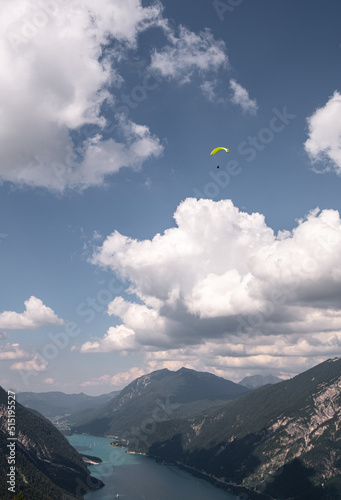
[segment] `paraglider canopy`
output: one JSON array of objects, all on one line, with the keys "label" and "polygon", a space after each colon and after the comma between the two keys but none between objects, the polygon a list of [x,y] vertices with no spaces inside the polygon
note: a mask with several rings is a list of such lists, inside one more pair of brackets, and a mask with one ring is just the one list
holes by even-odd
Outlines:
[{"label": "paraglider canopy", "polygon": [[216,147],[215,150],[214,148],[210,154],[210,156],[212,156],[218,152],[222,150],[226,152],[227,153],[230,151],[227,148],[223,147]]}]

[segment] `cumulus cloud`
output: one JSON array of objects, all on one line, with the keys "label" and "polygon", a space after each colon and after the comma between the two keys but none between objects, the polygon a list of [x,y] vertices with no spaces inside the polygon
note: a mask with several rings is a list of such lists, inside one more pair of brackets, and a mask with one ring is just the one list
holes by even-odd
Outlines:
[{"label": "cumulus cloud", "polygon": [[116,297],[108,306],[108,314],[119,317],[130,330],[130,331],[137,332],[136,336],[136,340],[146,345],[150,342],[153,346],[157,340],[157,336],[159,336],[159,342],[166,341],[166,336],[162,333],[165,329],[165,319],[160,316],[154,308],[139,304],[127,301],[120,297]]},{"label": "cumulus cloud", "polygon": [[[256,367],[263,363],[283,369],[286,358],[291,368],[293,359],[320,360],[320,355],[336,355],[339,351],[341,332],[340,299],[341,295],[341,222],[339,212],[332,210],[313,210],[291,231],[279,231],[277,235],[266,223],[263,214],[242,212],[229,200],[214,201],[205,199],[199,200],[188,198],[179,205],[174,215],[176,225],[150,240],[137,241],[116,231],[109,236],[93,255],[92,263],[111,269],[130,284],[129,293],[135,293],[140,303],[131,302],[121,297],[116,298],[108,305],[108,313],[120,319],[123,327],[129,330],[129,346],[142,349],[150,356],[151,366],[178,366],[179,361],[183,364],[197,366],[197,359],[205,360],[206,367],[227,370],[238,362],[240,370],[246,370],[248,358]],[[119,349],[121,341],[108,334],[94,347],[99,352],[105,345],[105,351]],[[172,355],[163,359],[155,358],[158,352]]]},{"label": "cumulus cloud", "polygon": [[136,124],[122,115],[118,120],[121,127],[121,131],[126,141],[119,143],[112,139],[103,141],[103,137],[100,133],[87,141],[86,151],[84,155],[82,163],[78,165],[72,171],[65,165],[55,165],[55,173],[59,180],[65,188],[65,178],[69,187],[77,187],[84,188],[90,186],[102,185],[106,176],[117,172],[124,166],[137,170],[141,167],[143,161],[149,158],[161,156],[163,148],[158,138],[150,132],[149,127]]},{"label": "cumulus cloud", "polygon": [[203,74],[217,70],[228,65],[228,59],[226,53],[225,42],[215,40],[211,32],[207,29],[197,34],[189,30],[183,26],[179,26],[179,36],[177,37],[170,31],[168,35],[170,44],[165,47],[161,50],[154,50],[151,63],[151,69],[157,71],[164,77],[175,79],[182,83],[188,83],[196,72]]},{"label": "cumulus cloud", "polygon": [[0,346],[0,360],[8,360],[19,359],[29,357],[29,353],[18,344],[16,343],[14,344],[8,344],[4,346]]},{"label": "cumulus cloud", "polygon": [[48,365],[48,362],[42,357],[38,354],[31,359],[31,360],[14,363],[10,368],[11,370],[26,371],[45,372]]},{"label": "cumulus cloud", "polygon": [[104,375],[100,377],[91,379],[91,380],[83,382],[80,386],[86,387],[97,386],[106,384],[107,385],[111,385],[116,387],[120,387],[124,386],[128,384],[137,378],[140,377],[146,373],[143,369],[136,367],[131,367],[128,371],[124,372],[120,372],[113,376],[111,375]]},{"label": "cumulus cloud", "polygon": [[[101,112],[104,102],[115,103],[114,89],[123,81],[116,67],[128,51],[136,48],[138,34],[153,26],[166,27],[166,22],[162,17],[162,5],[158,3],[143,8],[141,0],[128,0],[123,3],[101,0],[95,3],[89,0],[53,0],[46,3],[37,3],[26,0],[15,0],[1,3],[0,60],[4,75],[0,83],[0,105],[1,109],[0,142],[1,158],[0,181],[8,181],[21,185],[40,186],[56,191],[62,191],[67,188],[85,188],[91,185],[101,184],[106,176],[118,171],[123,166],[138,167],[145,159],[159,155],[162,150],[158,138],[152,135],[148,128],[127,121],[125,135],[121,140],[104,137],[102,131],[107,121]],[[88,136],[86,132],[76,144],[73,132],[81,133],[90,124],[96,132]]]},{"label": "cumulus cloud", "polygon": [[149,368],[149,371],[164,369],[168,369],[174,371],[176,371],[183,367],[200,371],[204,368],[212,372],[212,368],[203,365],[204,359],[207,363],[207,358],[202,358],[198,357],[198,348],[189,346],[189,347],[184,348],[152,351],[146,352],[145,359],[146,364]]},{"label": "cumulus cloud", "polygon": [[84,353],[95,352],[111,352],[116,351],[123,352],[132,351],[136,349],[135,342],[135,336],[134,331],[124,325],[117,325],[119,326],[109,328],[106,334],[102,339],[98,338],[93,341],[89,341],[83,344],[80,349],[80,352]]},{"label": "cumulus cloud", "polygon": [[[123,2],[80,0],[52,0],[38,3],[27,0],[14,0],[0,3],[1,26],[0,31],[0,62],[4,75],[0,83],[0,105],[1,109],[0,140],[1,163],[0,170],[0,182],[5,181],[21,186],[43,187],[54,192],[63,192],[68,189],[82,190],[92,186],[102,185],[112,175],[124,167],[138,170],[147,159],[160,157],[163,150],[160,140],[147,126],[119,116],[117,109],[119,87],[125,82],[122,73],[123,63],[138,46],[138,35],[152,27],[159,27],[169,39],[165,48],[153,50],[149,69],[155,74],[177,79],[181,83],[189,82],[194,74],[206,75],[228,65],[224,41],[216,41],[208,29],[197,34],[182,26],[177,37],[163,16],[161,3],[156,1],[151,6],[142,6],[142,0],[127,0]],[[214,88],[206,82],[201,88],[211,100]],[[110,121],[104,108],[112,110]]]},{"label": "cumulus cloud", "polygon": [[341,122],[340,118],[341,112],[341,94],[336,91],[323,107],[317,109],[307,120],[309,131],[309,137],[304,144],[305,149],[313,163],[322,165],[322,171],[333,171],[341,176]]},{"label": "cumulus cloud", "polygon": [[257,111],[258,107],[256,100],[249,97],[249,92],[232,78],[230,81],[230,88],[232,89],[233,93],[231,100],[232,103],[238,105],[242,108],[243,112],[248,113],[255,115]]},{"label": "cumulus cloud", "polygon": [[62,325],[65,323],[63,319],[59,318],[52,309],[43,304],[41,300],[33,296],[24,302],[25,310],[23,313],[19,313],[12,311],[5,311],[0,314],[0,328],[8,330],[16,330],[37,329],[47,325]]}]

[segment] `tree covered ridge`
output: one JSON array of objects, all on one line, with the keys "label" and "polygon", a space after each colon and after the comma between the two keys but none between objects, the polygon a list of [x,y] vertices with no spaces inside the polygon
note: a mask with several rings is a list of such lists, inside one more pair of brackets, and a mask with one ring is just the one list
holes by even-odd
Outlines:
[{"label": "tree covered ridge", "polygon": [[[128,440],[128,448],[146,453],[163,461],[174,462],[198,471],[208,478],[227,485],[232,489],[236,486],[246,488],[250,497],[267,498],[304,500],[341,499],[340,485],[341,469],[341,358],[325,362],[291,379],[275,385],[268,385],[250,392],[218,408],[213,408],[188,418],[174,418],[158,423],[153,432],[143,440]],[[296,487],[289,489],[290,483]]]},{"label": "tree covered ridge", "polygon": [[[16,495],[22,493],[25,499],[33,500],[70,500],[81,497],[85,492],[84,485],[86,485],[90,474],[80,455],[69,443],[65,437],[56,429],[54,425],[41,415],[24,407],[16,402],[16,435],[18,439],[16,445]],[[13,493],[8,491],[8,486],[6,478],[9,468],[6,455],[7,451],[8,436],[7,427],[7,394],[0,386],[0,448],[2,452],[0,456],[0,497],[7,500],[7,498],[13,500]],[[101,487],[102,483],[98,482],[97,486]]]}]

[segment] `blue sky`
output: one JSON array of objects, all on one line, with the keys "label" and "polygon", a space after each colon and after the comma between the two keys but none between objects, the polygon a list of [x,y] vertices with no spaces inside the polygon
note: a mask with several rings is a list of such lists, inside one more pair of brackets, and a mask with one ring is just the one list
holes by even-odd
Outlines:
[{"label": "blue sky", "polygon": [[[286,378],[340,353],[341,239],[340,203],[341,167],[340,6],[338,2],[249,0],[140,2],[55,0],[37,6],[26,0],[2,2],[0,109],[2,117],[0,131],[0,244],[1,266],[0,337],[1,385],[19,390],[103,393],[120,388],[138,376],[160,368],[178,369],[182,366],[213,373],[237,381],[247,375],[271,373]],[[231,152],[209,156],[215,146],[227,146]]]}]

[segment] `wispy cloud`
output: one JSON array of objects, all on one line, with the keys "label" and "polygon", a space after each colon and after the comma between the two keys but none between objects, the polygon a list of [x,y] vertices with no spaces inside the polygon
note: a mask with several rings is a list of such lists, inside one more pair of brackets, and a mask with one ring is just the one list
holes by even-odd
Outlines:
[{"label": "wispy cloud", "polygon": [[216,91],[215,91],[217,83],[216,81],[212,81],[206,80],[200,86],[201,89],[204,96],[211,102],[212,102],[216,101]]},{"label": "wispy cloud", "polygon": [[314,165],[318,165],[322,168],[318,172],[329,171],[333,171],[341,176],[341,122],[340,118],[341,114],[341,94],[336,91],[323,107],[317,109],[307,120],[309,131],[309,137],[304,144],[305,149]]},{"label": "wispy cloud", "polygon": [[255,115],[258,109],[258,106],[256,100],[249,97],[249,92],[232,78],[230,81],[230,88],[232,89],[233,93],[231,100],[232,103],[238,105],[242,108],[243,112],[248,113]]},{"label": "wispy cloud", "polygon": [[208,29],[197,34],[180,25],[178,37],[172,33],[169,34],[170,44],[165,47],[161,50],[154,50],[151,63],[151,70],[157,70],[164,77],[175,79],[181,84],[188,83],[197,72],[204,75],[209,72],[216,71],[222,67],[228,67],[228,58],[226,54],[226,47],[224,42],[220,40],[216,40],[212,34]]}]

